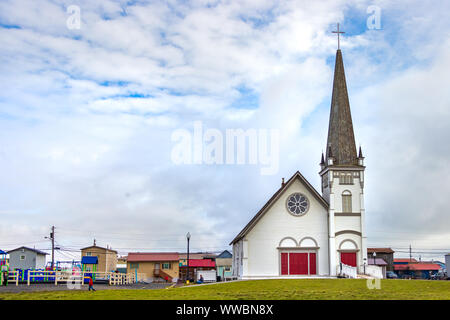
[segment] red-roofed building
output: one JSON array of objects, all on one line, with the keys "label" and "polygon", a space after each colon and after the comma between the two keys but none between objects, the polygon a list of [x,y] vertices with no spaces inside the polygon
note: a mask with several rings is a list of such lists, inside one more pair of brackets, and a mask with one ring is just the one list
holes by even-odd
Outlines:
[{"label": "red-roofed building", "polygon": [[[422,263],[417,261],[409,263],[409,259],[396,259],[396,263],[394,266],[395,271],[400,278],[407,278],[428,279],[434,274],[438,272],[442,268],[438,264],[430,263]],[[407,260],[406,264],[404,260]],[[402,260],[398,262],[397,260]]]},{"label": "red-roofed building", "polygon": [[406,270],[423,271],[427,271],[429,270],[434,271],[438,271],[440,270],[440,266],[436,264],[432,263],[412,263],[410,264],[403,264],[397,265],[395,266],[395,270]]},{"label": "red-roofed building", "polygon": [[[189,279],[197,279],[198,274],[202,271],[211,270],[216,270],[216,264],[214,260],[210,259],[189,259]],[[183,279],[187,279],[187,272],[188,268],[187,263],[182,263],[180,260],[180,278]]]},{"label": "red-roofed building", "polygon": [[133,252],[128,254],[127,261],[127,273],[145,274],[145,278],[149,281],[165,281],[169,282],[176,281],[179,277],[179,254],[174,252],[163,252],[149,253]]}]

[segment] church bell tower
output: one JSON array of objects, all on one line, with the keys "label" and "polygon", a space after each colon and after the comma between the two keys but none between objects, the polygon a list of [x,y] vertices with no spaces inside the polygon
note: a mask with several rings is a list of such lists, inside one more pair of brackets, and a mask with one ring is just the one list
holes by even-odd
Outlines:
[{"label": "church bell tower", "polygon": [[322,152],[320,173],[322,194],[329,204],[328,220],[329,226],[329,243],[330,275],[335,275],[340,262],[356,266],[359,270],[367,261],[367,250],[364,220],[365,211],[364,206],[364,158],[360,146],[357,154],[345,75],[342,53],[339,47],[336,54],[332,97],[327,142],[325,156]]}]

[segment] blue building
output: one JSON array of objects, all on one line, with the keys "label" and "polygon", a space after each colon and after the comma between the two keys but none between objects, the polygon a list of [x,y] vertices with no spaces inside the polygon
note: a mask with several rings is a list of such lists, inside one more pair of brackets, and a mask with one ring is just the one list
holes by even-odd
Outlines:
[{"label": "blue building", "polygon": [[220,281],[222,281],[227,277],[231,277],[232,275],[232,255],[227,249],[220,254],[216,257],[216,261],[217,275],[219,277]]}]

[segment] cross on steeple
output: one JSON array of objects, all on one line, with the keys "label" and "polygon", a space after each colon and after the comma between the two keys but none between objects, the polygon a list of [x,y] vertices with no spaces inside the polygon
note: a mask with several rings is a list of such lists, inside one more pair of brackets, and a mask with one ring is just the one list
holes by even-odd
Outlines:
[{"label": "cross on steeple", "polygon": [[340,50],[340,34],[346,33],[341,31],[340,31],[339,27],[339,23],[337,23],[337,31],[332,31],[332,33],[337,33],[338,39],[338,50]]}]

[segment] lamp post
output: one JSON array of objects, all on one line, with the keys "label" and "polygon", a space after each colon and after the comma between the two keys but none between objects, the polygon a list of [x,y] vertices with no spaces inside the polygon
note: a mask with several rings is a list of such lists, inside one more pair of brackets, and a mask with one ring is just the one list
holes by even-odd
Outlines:
[{"label": "lamp post", "polygon": [[376,265],[376,252],[373,252],[373,265]]},{"label": "lamp post", "polygon": [[364,260],[364,274],[366,274],[366,267],[367,259],[366,258],[362,259]]},{"label": "lamp post", "polygon": [[188,232],[186,236],[187,240],[187,270],[186,283],[189,283],[189,244],[190,238],[191,236],[189,232]]}]

